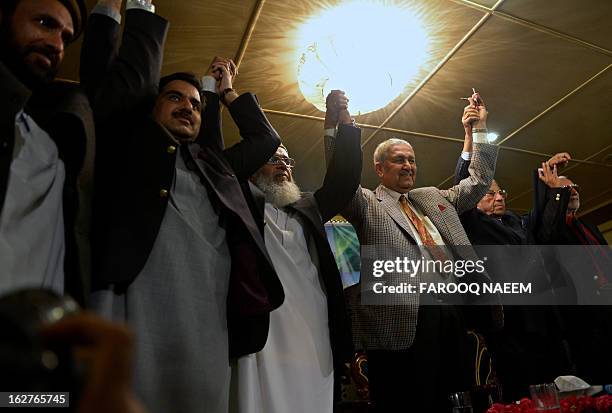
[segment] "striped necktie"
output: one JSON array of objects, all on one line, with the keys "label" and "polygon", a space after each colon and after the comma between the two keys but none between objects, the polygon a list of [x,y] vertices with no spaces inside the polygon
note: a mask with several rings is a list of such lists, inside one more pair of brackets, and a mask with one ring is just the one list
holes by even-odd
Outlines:
[{"label": "striped necktie", "polygon": [[438,246],[423,222],[410,207],[407,199],[405,195],[401,195],[400,200],[401,207],[410,221],[417,230],[423,244],[435,259],[441,261],[446,261],[448,258],[444,252],[442,246]]}]

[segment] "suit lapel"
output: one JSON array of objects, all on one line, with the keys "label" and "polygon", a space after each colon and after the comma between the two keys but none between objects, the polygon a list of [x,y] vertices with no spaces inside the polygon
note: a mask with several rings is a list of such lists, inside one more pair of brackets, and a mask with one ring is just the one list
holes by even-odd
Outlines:
[{"label": "suit lapel", "polygon": [[254,184],[250,181],[248,181],[247,184],[252,194],[252,198],[255,204],[257,212],[261,215],[257,218],[263,219],[265,212],[265,194]]},{"label": "suit lapel", "polygon": [[383,187],[379,185],[375,192],[378,200],[387,213],[404,232],[409,236],[412,241],[416,244],[416,242],[413,237],[412,230],[411,230],[406,217],[398,204],[398,200],[393,198]]},{"label": "suit lapel", "polygon": [[306,194],[302,193],[302,198],[295,202],[289,205],[288,207],[297,211],[309,220],[310,220],[313,225],[317,226],[317,223],[325,224],[322,219],[316,206],[313,202],[314,198],[311,194]]}]

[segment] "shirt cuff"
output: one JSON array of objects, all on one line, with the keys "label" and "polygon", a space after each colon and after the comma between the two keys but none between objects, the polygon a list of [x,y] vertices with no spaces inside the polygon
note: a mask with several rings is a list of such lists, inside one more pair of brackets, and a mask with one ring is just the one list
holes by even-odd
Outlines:
[{"label": "shirt cuff", "polygon": [[151,2],[151,0],[127,0],[126,6],[126,10],[133,9],[139,9],[147,11],[153,13],[155,13],[155,7]]},{"label": "shirt cuff", "polygon": [[324,134],[324,136],[336,137],[337,131],[337,129],[335,128],[328,128],[330,129],[325,129]]},{"label": "shirt cuff", "polygon": [[486,132],[475,132],[472,134],[473,138],[473,142],[476,143],[489,143],[488,138],[488,133]]},{"label": "shirt cuff", "polygon": [[117,22],[119,24],[121,24],[121,14],[115,10],[111,7],[103,4],[96,4],[92,10],[91,14],[98,14],[106,16],[111,18]]},{"label": "shirt cuff", "polygon": [[472,153],[470,152],[462,152],[461,154],[461,158],[464,160],[469,161],[471,160]]},{"label": "shirt cuff", "polygon": [[213,76],[207,75],[206,75],[201,78],[202,91],[207,91],[211,92],[216,93],[216,80]]}]

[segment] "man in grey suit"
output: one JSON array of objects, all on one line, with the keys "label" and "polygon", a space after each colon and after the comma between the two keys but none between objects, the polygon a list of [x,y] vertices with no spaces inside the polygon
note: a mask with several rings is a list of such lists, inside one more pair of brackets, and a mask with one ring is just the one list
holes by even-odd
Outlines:
[{"label": "man in grey suit", "polygon": [[[365,257],[369,248],[374,247],[377,254],[389,255],[383,258],[403,257],[413,261],[420,260],[422,254],[437,259],[442,255],[451,260],[478,260],[457,215],[475,206],[488,190],[494,173],[498,149],[486,141],[486,108],[478,95],[474,94],[471,99],[477,99],[478,115],[473,118],[474,150],[468,177],[449,189],[443,190],[434,187],[414,188],[417,169],[415,153],[411,145],[402,139],[390,139],[381,143],[374,152],[374,165],[381,184],[373,191],[360,187],[342,214],[355,228],[362,247],[362,264],[361,291],[348,297],[355,343],[368,353],[368,371],[371,392],[379,412],[394,412],[407,407],[415,407],[415,411],[448,411],[447,396],[449,392],[466,390],[463,346],[466,331],[462,315],[456,307],[448,305],[423,305],[424,296],[417,294],[389,294],[383,305],[374,305],[366,299],[371,278],[366,269],[367,258],[381,259],[383,256]],[[414,283],[432,276],[421,273],[412,278],[405,274],[390,272],[381,279],[392,285],[394,281]],[[396,380],[398,372],[406,372],[404,380]]]}]

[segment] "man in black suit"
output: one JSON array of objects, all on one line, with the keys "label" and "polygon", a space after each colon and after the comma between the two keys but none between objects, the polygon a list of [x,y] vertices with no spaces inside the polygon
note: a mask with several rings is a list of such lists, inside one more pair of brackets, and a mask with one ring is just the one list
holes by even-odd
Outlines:
[{"label": "man in black suit", "polygon": [[[533,176],[536,205],[536,221],[535,225],[538,241],[543,244],[556,245],[564,259],[551,260],[546,264],[555,271],[562,272],[567,259],[579,259],[581,264],[578,271],[571,271],[575,283],[583,287],[588,286],[588,291],[596,293],[594,298],[601,303],[602,297],[609,297],[612,280],[612,253],[605,238],[596,226],[576,216],[580,203],[579,186],[567,177],[558,175],[558,171],[571,160],[570,154],[563,152],[554,156],[542,165]],[[612,345],[612,307],[608,305],[565,306],[562,312],[568,328],[569,338],[576,364],[576,374],[590,383],[606,383],[612,368],[612,363],[606,355]],[[595,300],[583,299],[582,302],[595,303]]]},{"label": "man in black suit", "polygon": [[[558,310],[555,306],[515,306],[505,305],[505,324],[502,331],[483,332],[491,351],[503,389],[504,399],[510,402],[527,394],[529,384],[552,381],[555,377],[571,372],[571,361],[564,332],[564,325]],[[531,282],[537,288],[550,289],[549,276],[537,249],[525,247],[536,243],[530,214],[521,217],[506,208],[506,193],[494,179],[489,190],[475,207],[461,214],[460,219],[470,240],[479,255],[488,257],[487,270],[494,282]],[[464,110],[462,121],[465,131],[464,150],[458,161],[454,180],[458,182],[468,176],[471,152],[471,123],[479,118],[471,97],[470,104]]]},{"label": "man in black suit", "polygon": [[580,199],[579,186],[567,177],[558,175],[558,171],[571,161],[571,155],[565,151],[555,155],[541,166],[533,176],[538,217],[537,229],[539,240],[544,243],[554,243],[560,245],[608,245],[603,235],[596,226],[579,218],[576,213],[580,207]]},{"label": "man in black suit", "polygon": [[67,45],[79,37],[85,23],[86,11],[84,2],[80,0],[2,0],[0,4],[0,263],[0,293],[22,288],[48,287],[59,293],[68,292],[81,304],[85,304],[89,281],[88,255],[89,198],[92,152],[87,150],[93,139],[93,121],[86,97],[76,85],[54,80],[62,63]]},{"label": "man in black suit", "polygon": [[249,177],[274,154],[280,140],[251,93],[239,96],[232,88],[233,75],[232,64],[226,59],[217,60],[209,72],[218,74],[217,92],[237,124],[243,140],[222,152],[218,144],[201,138],[200,125],[211,110],[218,115],[218,101],[202,102],[199,80],[189,73],[177,73],[160,79],[163,49],[168,27],[167,21],[156,15],[151,2],[128,0],[122,47],[115,51],[120,29],[118,16],[122,2],[102,0],[91,17],[83,46],[82,79],[91,95],[99,133],[97,151],[93,246],[95,292],[93,298],[97,310],[115,319],[126,320],[137,335],[135,384],[137,393],[152,412],[194,412],[205,406],[208,412],[227,412],[229,390],[229,357],[255,352],[263,348],[267,337],[269,313],[283,302],[283,291],[265,248],[260,230],[249,209],[249,193],[243,191]]},{"label": "man in black suit", "polygon": [[294,161],[289,156],[287,149],[281,145],[274,156],[250,179],[255,185],[252,189],[258,196],[263,191],[265,203],[260,203],[260,220],[265,223],[265,242],[286,295],[284,304],[271,314],[269,338],[264,349],[258,353],[240,358],[234,373],[237,383],[237,409],[240,413],[259,412],[277,413],[286,412],[333,412],[334,372],[337,378],[352,355],[352,340],[349,323],[345,308],[341,278],[326,236],[324,224],[341,210],[351,198],[359,184],[361,167],[360,129],[354,127],[347,108],[348,100],[342,91],[333,91],[327,98],[326,128],[337,134],[334,152],[330,159],[323,186],[313,193],[302,193],[294,181],[293,172]]}]

